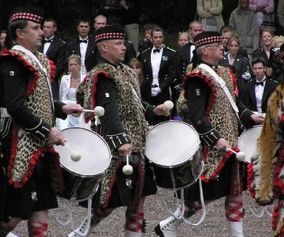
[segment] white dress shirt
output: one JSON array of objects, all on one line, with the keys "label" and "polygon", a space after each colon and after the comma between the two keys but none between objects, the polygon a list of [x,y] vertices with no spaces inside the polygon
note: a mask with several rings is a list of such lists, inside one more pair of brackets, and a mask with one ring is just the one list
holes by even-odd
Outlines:
[{"label": "white dress shirt", "polygon": [[163,50],[163,48],[161,47],[159,52],[155,52],[153,51],[157,48],[153,47],[151,53],[151,59],[152,75],[153,79],[152,84],[152,86],[159,86],[159,73],[161,61]]},{"label": "white dress shirt", "polygon": [[[46,42],[44,44],[43,52],[46,56],[46,53],[48,50],[51,44],[51,42]],[[52,36],[52,37],[48,39],[46,37],[45,39],[46,41],[49,40],[53,40],[54,38],[54,36]]]},{"label": "white dress shirt", "polygon": [[88,38],[83,39],[80,37],[79,36],[79,40],[87,40],[87,43],[84,42],[80,42],[80,47],[81,63],[81,74],[84,74],[84,76],[87,72],[85,64],[85,59],[88,43]]},{"label": "white dress shirt", "polygon": [[261,113],[263,112],[262,109],[262,99],[265,85],[266,81],[266,77],[265,77],[260,81],[256,81],[259,82],[263,82],[263,85],[255,85],[255,92],[256,104],[257,112]]}]

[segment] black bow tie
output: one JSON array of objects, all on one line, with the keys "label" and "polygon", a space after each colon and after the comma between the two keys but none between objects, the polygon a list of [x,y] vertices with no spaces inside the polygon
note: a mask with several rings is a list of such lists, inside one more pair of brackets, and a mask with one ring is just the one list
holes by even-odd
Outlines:
[{"label": "black bow tie", "polygon": [[88,40],[79,40],[80,43],[88,43]]},{"label": "black bow tie", "polygon": [[258,82],[259,81],[255,81],[255,85],[258,86],[259,85],[264,86],[264,81]]},{"label": "black bow tie", "polygon": [[158,53],[162,50],[159,48],[155,48],[153,51],[153,53]]},{"label": "black bow tie", "polygon": [[52,43],[53,41],[53,39],[44,39],[43,42],[46,43]]}]

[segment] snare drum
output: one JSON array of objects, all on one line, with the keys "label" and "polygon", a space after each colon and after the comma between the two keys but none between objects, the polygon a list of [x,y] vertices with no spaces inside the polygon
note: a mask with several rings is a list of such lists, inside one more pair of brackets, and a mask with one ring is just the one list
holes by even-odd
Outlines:
[{"label": "snare drum", "polygon": [[[94,195],[97,190],[100,180],[105,171],[109,166],[111,159],[111,155],[110,148],[102,137],[93,131],[87,129],[76,127],[68,128],[61,131],[65,137],[67,145],[63,146],[56,146],[55,148],[60,156],[60,163],[62,170],[64,185],[65,189],[60,195],[68,199],[78,201],[86,200],[93,195]],[[76,151],[82,158],[78,161],[71,160],[71,154]]]},{"label": "snare drum", "polygon": [[159,187],[176,190],[185,188],[191,185],[197,181],[203,170],[203,162],[201,157],[199,136],[193,127],[186,123],[179,121],[166,121],[156,125],[150,129],[146,136],[146,143],[145,152],[146,156],[153,164],[156,181],[156,183]]},{"label": "snare drum", "polygon": [[238,146],[242,152],[243,151],[245,154],[245,161],[249,163],[251,163],[251,159],[254,154],[256,153],[257,149],[257,141],[260,135],[262,129],[262,125],[258,125],[246,130],[239,136],[238,141]]}]

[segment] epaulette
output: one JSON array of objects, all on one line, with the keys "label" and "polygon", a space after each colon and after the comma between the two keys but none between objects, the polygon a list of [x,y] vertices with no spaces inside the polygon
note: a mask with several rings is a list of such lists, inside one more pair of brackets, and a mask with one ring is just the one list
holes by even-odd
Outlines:
[{"label": "epaulette", "polygon": [[141,54],[142,54],[147,51],[153,49],[150,47],[141,52]]},{"label": "epaulette", "polygon": [[66,44],[66,42],[60,38],[59,37],[59,41],[60,41],[64,44]]},{"label": "epaulette", "polygon": [[177,51],[173,49],[166,46],[165,48],[173,52],[175,52]]}]

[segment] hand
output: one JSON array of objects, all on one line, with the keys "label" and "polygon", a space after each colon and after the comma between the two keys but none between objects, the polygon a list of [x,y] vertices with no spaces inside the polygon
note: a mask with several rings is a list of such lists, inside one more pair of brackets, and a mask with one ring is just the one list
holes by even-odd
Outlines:
[{"label": "hand", "polygon": [[156,106],[154,110],[154,113],[159,116],[168,116],[170,115],[170,111],[165,104],[161,104],[157,106]]},{"label": "hand", "polygon": [[151,95],[154,97],[158,95],[161,91],[162,90],[158,87],[155,87],[151,88]]},{"label": "hand", "polygon": [[83,107],[82,109],[81,105],[77,104],[66,104],[62,107],[62,111],[67,114],[72,114],[74,116],[79,117],[83,111]]},{"label": "hand", "polygon": [[123,156],[130,155],[132,151],[132,145],[128,143],[124,144],[118,148],[118,152],[120,156]]},{"label": "hand", "polygon": [[65,144],[65,140],[63,135],[60,131],[59,129],[55,128],[51,128],[51,129],[48,135],[48,144],[53,145],[63,145]]},{"label": "hand", "polygon": [[264,114],[260,113],[253,113],[251,116],[251,118],[254,122],[258,124],[262,124],[263,123],[265,118]]},{"label": "hand", "polygon": [[224,150],[228,147],[230,147],[230,146],[227,141],[228,140],[223,139],[225,138],[221,138],[217,141],[216,145],[215,145],[218,150]]}]

